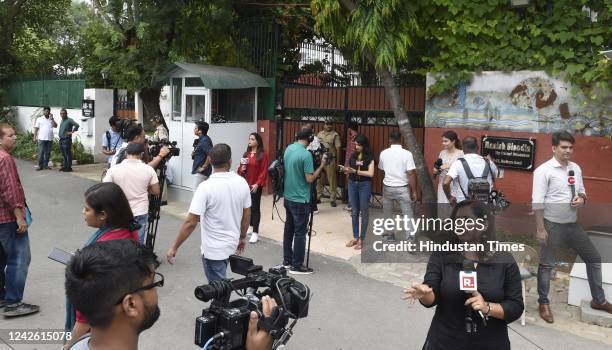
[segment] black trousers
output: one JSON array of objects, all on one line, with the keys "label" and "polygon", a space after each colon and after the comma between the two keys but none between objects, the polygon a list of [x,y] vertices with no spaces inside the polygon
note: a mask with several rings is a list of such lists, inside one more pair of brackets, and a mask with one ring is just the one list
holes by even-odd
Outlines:
[{"label": "black trousers", "polygon": [[251,193],[251,211],[250,224],[253,228],[253,232],[259,233],[259,227],[261,216],[260,206],[261,202],[262,191],[262,187],[259,187],[255,193]]}]

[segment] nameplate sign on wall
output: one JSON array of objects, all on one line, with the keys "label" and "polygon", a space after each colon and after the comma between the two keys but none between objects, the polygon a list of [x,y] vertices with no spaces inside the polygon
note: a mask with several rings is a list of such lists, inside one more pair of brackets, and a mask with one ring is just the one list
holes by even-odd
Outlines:
[{"label": "nameplate sign on wall", "polygon": [[84,99],[82,103],[82,116],[86,118],[91,118],[95,116],[94,111],[95,100]]},{"label": "nameplate sign on wall", "polygon": [[534,171],[535,151],[535,139],[514,138],[491,136],[483,136],[481,142],[481,155],[484,156],[490,154],[496,165],[500,167]]}]

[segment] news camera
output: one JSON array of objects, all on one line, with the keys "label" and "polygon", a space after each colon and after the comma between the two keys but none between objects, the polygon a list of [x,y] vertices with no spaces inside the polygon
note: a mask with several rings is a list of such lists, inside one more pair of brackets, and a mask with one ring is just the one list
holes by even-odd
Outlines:
[{"label": "news camera", "polygon": [[166,158],[169,158],[173,156],[180,156],[180,148],[176,147],[177,143],[176,141],[169,141],[164,139],[157,141],[148,141],[149,149],[149,153],[152,157],[156,157],[160,152],[161,148],[165,146],[170,150]]},{"label": "news camera", "polygon": [[[252,259],[232,255],[229,259],[232,272],[246,277],[237,280],[227,279],[216,281],[195,288],[195,295],[197,299],[206,302],[212,300],[210,307],[202,311],[202,316],[196,318],[195,333],[195,344],[206,349],[222,350],[245,349],[250,311],[259,312],[260,318],[258,326],[266,330],[273,339],[273,349],[286,344],[292,335],[292,330],[298,319],[307,317],[309,304],[311,296],[309,287],[288,276],[285,268],[281,266],[264,271],[261,265],[254,265]],[[270,317],[262,317],[261,298],[267,295],[273,298],[279,306]],[[231,292],[235,292],[240,298],[230,301]],[[289,319],[294,319],[288,327]]]},{"label": "news camera", "polygon": [[329,151],[321,142],[318,147],[314,149],[309,150],[313,157],[313,164],[315,168],[319,167],[322,161],[322,157],[325,155],[327,159],[327,163],[329,164],[335,157],[329,153]]}]

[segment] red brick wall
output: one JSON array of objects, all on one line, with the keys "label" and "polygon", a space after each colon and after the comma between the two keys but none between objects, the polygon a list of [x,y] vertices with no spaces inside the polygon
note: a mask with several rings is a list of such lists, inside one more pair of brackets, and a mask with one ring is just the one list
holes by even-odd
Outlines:
[{"label": "red brick wall", "polygon": [[[612,140],[604,137],[596,137],[576,136],[576,143],[573,159],[582,169],[586,190],[590,203],[610,203],[612,199]],[[496,186],[500,188],[513,203],[527,203],[531,202],[532,178],[532,172],[509,169],[505,169],[504,178],[496,181]],[[552,157],[551,134],[529,133],[521,133],[501,131],[489,131],[470,129],[456,129],[452,129],[457,132],[460,139],[467,136],[474,136],[480,141],[482,135],[527,138],[533,137],[536,141],[536,154],[535,159],[536,167]],[[425,128],[425,144],[424,148],[426,163],[433,164],[437,158],[441,149],[441,135],[448,129],[440,128]]]}]

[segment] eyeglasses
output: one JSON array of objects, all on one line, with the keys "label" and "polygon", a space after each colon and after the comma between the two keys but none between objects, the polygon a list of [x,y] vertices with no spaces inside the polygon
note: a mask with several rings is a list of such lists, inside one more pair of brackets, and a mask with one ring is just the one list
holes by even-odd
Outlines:
[{"label": "eyeglasses", "polygon": [[163,287],[164,283],[164,277],[161,273],[157,272],[155,272],[154,281],[153,283],[140,287],[132,291],[125,294],[119,299],[115,305],[119,305],[122,302],[126,295],[135,293],[151,289],[158,287]]}]

